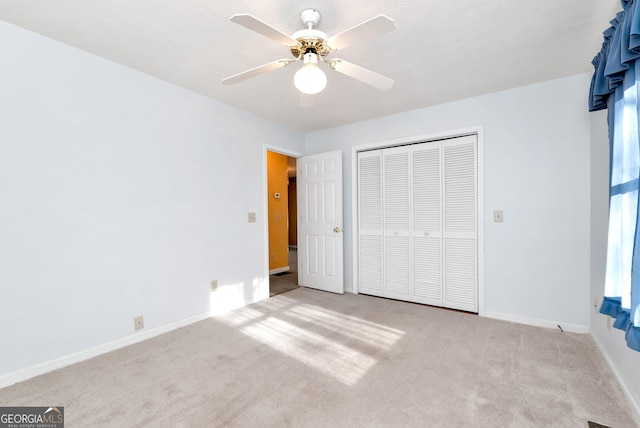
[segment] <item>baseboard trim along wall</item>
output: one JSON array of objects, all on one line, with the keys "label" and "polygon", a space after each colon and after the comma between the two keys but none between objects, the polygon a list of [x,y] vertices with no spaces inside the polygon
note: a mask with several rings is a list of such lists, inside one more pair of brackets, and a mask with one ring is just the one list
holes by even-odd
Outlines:
[{"label": "baseboard trim along wall", "polygon": [[145,331],[140,332],[102,345],[62,357],[58,359],[0,376],[0,388],[6,387],[29,379],[42,374],[77,363],[154,337],[191,324],[208,318],[212,315],[209,312],[201,314]]},{"label": "baseboard trim along wall", "polygon": [[585,326],[553,321],[524,317],[516,315],[500,313],[499,312],[485,311],[482,316],[490,318],[534,326],[548,328],[557,329],[561,328],[564,331],[584,334],[589,333],[589,327]]},{"label": "baseboard trim along wall", "polygon": [[612,362],[609,357],[607,353],[595,335],[591,332],[591,336],[599,351],[606,363],[616,379],[616,380],[627,400],[634,414],[636,420],[640,425],[640,403],[636,401],[628,388],[625,383],[623,378],[616,369],[616,366]]},{"label": "baseboard trim along wall", "polygon": [[290,271],[290,266],[286,266],[284,267],[273,269],[269,271],[269,275]]}]

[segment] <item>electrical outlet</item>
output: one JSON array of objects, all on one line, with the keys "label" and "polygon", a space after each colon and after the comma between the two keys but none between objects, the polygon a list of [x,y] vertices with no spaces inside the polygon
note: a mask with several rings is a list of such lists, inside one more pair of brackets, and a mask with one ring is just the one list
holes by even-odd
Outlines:
[{"label": "electrical outlet", "polygon": [[144,328],[144,321],[143,316],[139,316],[134,318],[134,329],[137,330]]},{"label": "electrical outlet", "polygon": [[216,291],[218,286],[218,281],[216,280],[212,280],[211,283],[211,291]]},{"label": "electrical outlet", "polygon": [[256,221],[256,213],[254,212],[249,212],[248,215],[248,222],[251,223],[255,223]]}]

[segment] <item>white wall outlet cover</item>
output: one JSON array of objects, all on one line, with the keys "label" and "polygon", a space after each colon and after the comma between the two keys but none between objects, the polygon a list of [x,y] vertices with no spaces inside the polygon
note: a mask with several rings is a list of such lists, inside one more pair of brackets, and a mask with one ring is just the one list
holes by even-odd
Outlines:
[{"label": "white wall outlet cover", "polygon": [[134,329],[137,330],[144,328],[144,321],[143,316],[139,316],[134,318]]}]

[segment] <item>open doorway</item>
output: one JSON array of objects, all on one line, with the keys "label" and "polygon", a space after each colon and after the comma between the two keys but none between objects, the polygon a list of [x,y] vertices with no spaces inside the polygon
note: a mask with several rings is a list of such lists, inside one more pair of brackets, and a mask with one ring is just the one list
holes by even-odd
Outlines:
[{"label": "open doorway", "polygon": [[297,199],[296,176],[296,158],[267,150],[267,175],[268,225],[269,293],[270,297],[279,294],[298,288],[297,231]]}]

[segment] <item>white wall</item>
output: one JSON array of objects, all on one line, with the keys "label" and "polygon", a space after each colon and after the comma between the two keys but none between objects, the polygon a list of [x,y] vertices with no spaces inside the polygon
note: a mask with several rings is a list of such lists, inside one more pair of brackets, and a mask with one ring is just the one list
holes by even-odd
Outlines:
[{"label": "white wall", "polygon": [[[133,317],[144,315],[146,331],[207,313],[210,308],[210,280],[219,280],[219,294],[236,306],[267,297],[264,212],[265,167],[263,143],[303,152],[303,135],[175,86],[0,21],[0,349],[0,377],[134,335]],[[247,223],[247,212],[257,212],[257,223]]]},{"label": "white wall", "polygon": [[612,327],[612,318],[598,313],[598,311],[603,299],[605,276],[608,219],[609,171],[609,149],[607,119],[606,111],[600,111],[591,114],[591,264],[591,297],[590,326],[592,335],[600,348],[609,365],[618,378],[624,391],[634,404],[637,417],[640,421],[640,377],[638,370],[640,359],[640,353],[627,347],[624,338],[624,332]]},{"label": "white wall", "polygon": [[[345,238],[345,287],[352,286],[353,277],[351,225],[352,185],[352,147],[482,125],[484,129],[484,154],[485,310],[487,315],[509,319],[551,325],[556,323],[586,333],[589,323],[589,231],[589,117],[586,105],[589,76],[584,74],[413,111],[337,128],[306,134],[306,153],[311,154],[338,149],[343,151],[344,170]],[[493,223],[493,209],[503,209],[505,223]]]}]

